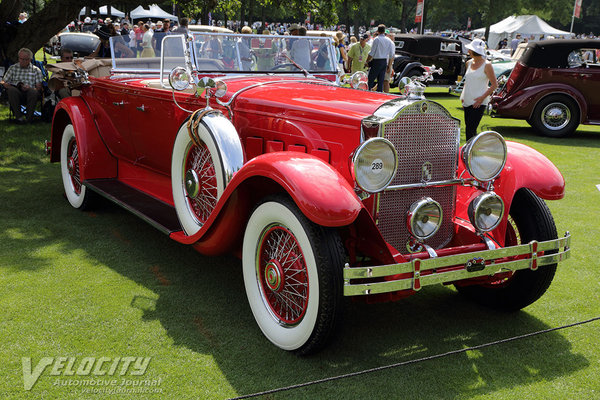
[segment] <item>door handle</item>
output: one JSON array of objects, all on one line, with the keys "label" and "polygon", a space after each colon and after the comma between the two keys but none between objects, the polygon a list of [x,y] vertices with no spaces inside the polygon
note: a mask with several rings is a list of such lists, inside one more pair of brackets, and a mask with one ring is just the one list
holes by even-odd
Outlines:
[{"label": "door handle", "polygon": [[140,111],[145,112],[146,110],[143,104],[140,106],[136,107],[136,109]]},{"label": "door handle", "polygon": [[121,102],[114,102],[112,103],[113,105],[122,107],[124,105],[124,101],[119,101]]}]

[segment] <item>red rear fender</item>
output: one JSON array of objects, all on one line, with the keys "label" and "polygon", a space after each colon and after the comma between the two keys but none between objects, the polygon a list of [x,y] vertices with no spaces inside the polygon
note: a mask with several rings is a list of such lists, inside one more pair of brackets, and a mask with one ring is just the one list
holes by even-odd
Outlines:
[{"label": "red rear fender", "polygon": [[51,151],[51,162],[60,162],[60,147],[62,136],[64,129],[68,124],[72,124],[74,129],[79,151],[80,167],[81,179],[110,178],[117,176],[117,161],[109,152],[102,140],[97,130],[92,114],[83,99],[78,96],[72,96],[64,99],[58,103],[56,107],[52,124],[51,139],[52,146]]}]

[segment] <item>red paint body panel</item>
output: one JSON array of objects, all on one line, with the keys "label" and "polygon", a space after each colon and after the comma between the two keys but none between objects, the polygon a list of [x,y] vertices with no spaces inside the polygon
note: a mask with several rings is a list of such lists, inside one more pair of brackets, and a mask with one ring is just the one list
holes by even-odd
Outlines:
[{"label": "red paint body panel", "polygon": [[98,133],[93,116],[82,97],[68,97],[59,102],[55,109],[51,135],[53,145],[52,146],[51,161],[56,162],[60,161],[60,145],[62,136],[65,126],[70,123],[73,125],[78,146],[80,165],[80,175],[82,180],[100,178],[111,178],[117,176],[117,159],[111,155],[102,139]]}]

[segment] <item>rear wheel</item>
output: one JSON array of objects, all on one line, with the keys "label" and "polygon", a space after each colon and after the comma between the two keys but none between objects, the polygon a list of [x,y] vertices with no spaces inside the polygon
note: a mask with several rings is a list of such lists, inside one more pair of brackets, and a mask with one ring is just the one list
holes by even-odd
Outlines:
[{"label": "rear wheel", "polygon": [[332,336],[341,318],[342,306],[342,273],[344,254],[342,243],[336,231],[316,225],[307,219],[289,198],[277,197],[260,205],[253,211],[246,228],[243,244],[243,273],[247,297],[255,319],[264,335],[278,347],[302,355],[311,353],[321,348]]},{"label": "rear wheel", "polygon": [[[557,264],[542,266],[535,271],[529,269],[517,271],[509,277],[482,284],[465,286],[457,284],[457,289],[460,293],[481,304],[493,308],[506,311],[515,311],[530,305],[542,296],[550,285],[555,274]],[[510,246],[527,243],[533,240],[542,241],[558,238],[553,218],[545,202],[528,189],[521,189],[516,194],[509,213],[509,222],[506,235],[506,246]]]},{"label": "rear wheel", "polygon": [[80,154],[79,149],[72,124],[68,124],[64,129],[61,141],[61,150],[60,154],[61,172],[65,195],[71,206],[77,209],[84,210],[89,209],[92,204],[94,194],[85,187],[81,182],[80,165]]},{"label": "rear wheel", "polygon": [[551,95],[541,100],[535,107],[531,120],[532,126],[541,134],[545,136],[557,138],[566,136],[574,132],[579,124],[580,116],[579,108],[575,101],[568,97],[563,95]]}]

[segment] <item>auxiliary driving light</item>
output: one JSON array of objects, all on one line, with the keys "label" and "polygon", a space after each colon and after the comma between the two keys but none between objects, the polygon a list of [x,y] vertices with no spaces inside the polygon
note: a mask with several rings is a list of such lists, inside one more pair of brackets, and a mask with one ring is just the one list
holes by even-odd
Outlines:
[{"label": "auxiliary driving light", "polygon": [[484,232],[488,232],[496,228],[500,222],[504,212],[504,204],[502,199],[498,195],[493,192],[487,192],[480,195],[472,201],[468,208],[468,215],[471,222],[478,231]]},{"label": "auxiliary driving light", "polygon": [[398,163],[398,159],[396,151],[393,145],[389,140],[380,137],[376,137],[367,140],[358,147],[353,156],[351,168],[354,179],[360,188],[366,192],[375,193],[382,191],[391,183],[396,173]]},{"label": "auxiliary driving light", "polygon": [[407,223],[410,234],[419,240],[424,240],[429,238],[435,234],[441,226],[443,213],[440,204],[436,201],[428,197],[425,197],[412,204],[407,214]]},{"label": "auxiliary driving light", "polygon": [[506,144],[503,138],[499,133],[492,131],[487,131],[481,133],[469,140],[462,150],[462,158],[465,165],[471,175],[478,180],[484,182],[490,181],[498,176],[502,170],[505,164],[507,155],[507,149]]}]

